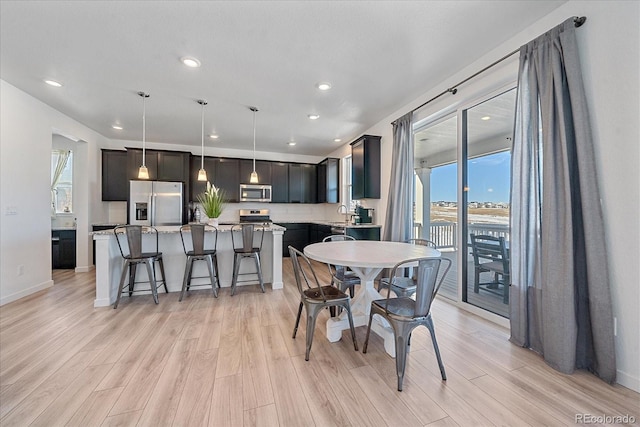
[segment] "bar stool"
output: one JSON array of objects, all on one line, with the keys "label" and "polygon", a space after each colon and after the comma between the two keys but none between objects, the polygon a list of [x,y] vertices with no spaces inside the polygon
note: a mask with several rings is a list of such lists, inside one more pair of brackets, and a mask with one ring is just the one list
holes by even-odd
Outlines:
[{"label": "bar stool", "polygon": [[[238,276],[248,274],[257,274],[260,286],[263,293],[265,292],[260,263],[260,256],[264,235],[264,227],[260,226],[256,227],[255,224],[236,224],[231,227],[232,244],[234,249],[234,268],[231,289],[231,294],[233,297],[237,283],[241,282],[254,281],[250,280],[238,281]],[[244,258],[253,258],[255,263],[256,269],[256,273],[239,273],[241,263]],[[240,234],[241,238],[236,235]]]},{"label": "bar stool", "polygon": [[[151,292],[155,303],[158,304],[158,297],[157,288],[164,284],[165,292],[169,293],[166,284],[162,253],[158,251],[158,233],[155,227],[134,225],[122,225],[114,228],[114,232],[123,261],[124,259],[117,297],[114,307],[114,310],[118,306],[125,284],[125,280],[127,276],[127,269],[129,278],[128,284],[129,296],[132,296],[136,283],[149,283]],[[142,237],[142,233],[151,235],[151,240],[155,242],[155,250],[150,252],[143,252]],[[135,277],[138,264],[145,264],[149,281],[143,282],[136,282]],[[158,262],[160,267],[161,281],[156,280],[155,262]]]},{"label": "bar stool", "polygon": [[[216,227],[210,226],[203,224],[191,224],[189,225],[183,225],[180,229],[180,234],[184,252],[187,258],[182,288],[179,301],[183,299],[185,292],[189,290],[191,286],[211,286],[214,295],[217,299],[218,294],[219,282],[217,258],[216,252],[217,248],[217,235],[218,231]],[[192,278],[199,279],[208,277],[206,276],[193,276],[193,265],[194,261],[206,261],[209,273],[210,283],[195,285],[191,285]],[[213,249],[205,249],[205,231],[213,234]],[[185,242],[186,233],[191,235],[191,250],[187,250],[187,246]]]}]

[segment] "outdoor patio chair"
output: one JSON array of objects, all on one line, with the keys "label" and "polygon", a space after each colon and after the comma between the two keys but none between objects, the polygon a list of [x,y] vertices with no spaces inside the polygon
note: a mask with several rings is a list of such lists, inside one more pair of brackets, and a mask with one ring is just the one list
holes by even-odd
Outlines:
[{"label": "outdoor patio chair", "polygon": [[[471,247],[474,263],[474,292],[478,293],[481,288],[491,293],[502,296],[504,304],[509,304],[509,298],[510,274],[508,251],[504,237],[497,237],[485,235],[478,235],[470,234],[471,242]],[[493,273],[493,280],[488,282],[481,282],[481,273]]]}]

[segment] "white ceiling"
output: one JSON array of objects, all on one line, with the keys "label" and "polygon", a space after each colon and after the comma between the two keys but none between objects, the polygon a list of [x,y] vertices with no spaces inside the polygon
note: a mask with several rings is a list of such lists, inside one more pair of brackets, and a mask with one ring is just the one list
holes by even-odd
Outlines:
[{"label": "white ceiling", "polygon": [[[151,95],[147,102],[147,141],[200,146],[200,107],[195,101],[201,98],[209,101],[205,111],[205,134],[216,133],[221,137],[204,143],[242,149],[252,149],[252,114],[248,107],[257,105],[257,151],[284,152],[321,156],[358,137],[364,131],[565,2],[561,1],[235,1],[0,1],[0,66],[1,78],[109,138],[140,141],[142,136],[142,100],[135,92],[146,91]],[[191,70],[178,61],[184,56],[197,57],[203,65]],[[334,86],[327,92],[319,92],[314,84],[326,80]],[[43,84],[43,79],[54,79],[64,84],[60,89]],[[321,117],[313,122],[306,117],[315,112]],[[125,129],[117,131],[110,127],[117,123]],[[296,147],[286,145],[295,140]]]}]

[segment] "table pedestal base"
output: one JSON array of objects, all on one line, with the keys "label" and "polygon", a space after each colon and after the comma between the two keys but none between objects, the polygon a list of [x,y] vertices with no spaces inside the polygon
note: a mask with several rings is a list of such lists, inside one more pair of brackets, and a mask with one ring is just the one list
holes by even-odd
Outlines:
[{"label": "table pedestal base", "polygon": [[[364,326],[368,325],[371,302],[383,298],[374,287],[374,280],[383,269],[377,268],[354,268],[351,269],[361,278],[361,287],[360,291],[351,301],[351,305],[352,315],[355,327]],[[371,330],[383,338],[385,350],[390,356],[395,357],[395,343],[393,331],[387,322],[378,316],[373,318]],[[338,342],[342,336],[342,331],[350,329],[349,323],[346,311],[343,311],[341,315],[335,318],[331,318],[327,321],[326,328],[327,339],[331,342]]]}]

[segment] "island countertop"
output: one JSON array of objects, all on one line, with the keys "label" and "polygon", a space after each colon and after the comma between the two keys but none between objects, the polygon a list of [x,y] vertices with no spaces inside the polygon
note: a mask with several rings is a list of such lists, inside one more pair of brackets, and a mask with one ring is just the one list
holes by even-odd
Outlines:
[{"label": "island countertop", "polygon": [[[164,234],[179,233],[181,227],[176,225],[177,226],[153,226],[159,234]],[[264,225],[260,224],[259,227],[264,228],[265,232],[280,231],[285,231],[285,227],[276,224],[272,224]],[[222,224],[217,227],[218,232],[224,233],[225,232],[230,232],[232,227],[235,224]],[[113,235],[113,229],[106,230],[102,230],[89,233],[94,236],[99,235]],[[148,233],[148,231],[143,231],[143,233]]]}]

